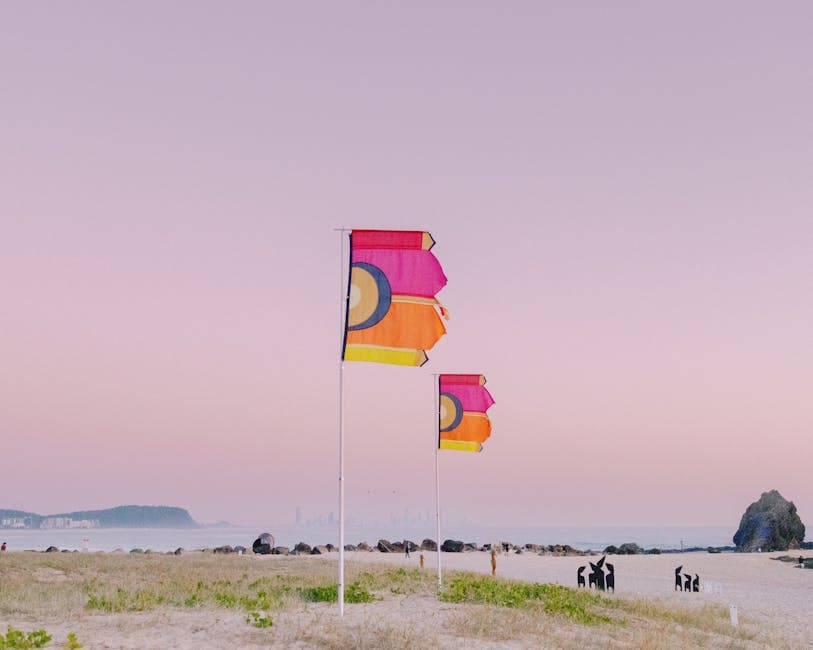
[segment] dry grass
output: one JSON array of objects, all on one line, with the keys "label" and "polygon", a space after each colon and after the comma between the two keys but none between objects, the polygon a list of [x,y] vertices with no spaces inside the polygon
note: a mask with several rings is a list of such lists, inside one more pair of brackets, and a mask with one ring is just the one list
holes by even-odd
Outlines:
[{"label": "dry grass", "polygon": [[[566,648],[663,648],[686,647],[731,648],[781,647],[781,641],[760,637],[746,618],[736,631],[729,626],[727,609],[719,606],[691,606],[648,600],[596,596],[558,587],[551,591],[500,579],[484,585],[481,575],[448,572],[448,584],[471,582],[477,590],[461,589],[463,602],[443,602],[436,597],[434,572],[348,562],[345,580],[374,597],[372,602],[346,606],[345,620],[338,620],[335,603],[309,602],[311,590],[324,591],[336,581],[336,558],[224,556],[196,552],[180,557],[163,555],[51,554],[7,553],[0,564],[0,624],[27,630],[43,628],[60,640],[73,630],[86,648],[221,648],[226,647],[377,648],[535,647]],[[273,619],[273,626],[259,630],[245,621],[253,610]],[[573,602],[585,607],[588,617],[572,615]],[[530,599],[513,599],[518,592],[536,594]],[[557,611],[544,598],[563,604]],[[484,593],[495,600],[478,601]]]}]

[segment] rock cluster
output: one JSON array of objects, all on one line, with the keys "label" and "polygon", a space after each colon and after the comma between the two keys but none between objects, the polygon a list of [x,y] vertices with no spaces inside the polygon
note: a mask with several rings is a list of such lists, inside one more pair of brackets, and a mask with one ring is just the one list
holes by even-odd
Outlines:
[{"label": "rock cluster", "polygon": [[624,543],[619,547],[612,545],[605,548],[603,552],[604,554],[627,555],[640,554],[644,553],[644,549],[635,543],[631,543]]},{"label": "rock cluster", "polygon": [[749,505],[741,519],[739,527],[733,538],[734,543],[738,551],[746,552],[761,551],[767,552],[787,550],[791,548],[799,548],[805,537],[805,527],[797,513],[795,505],[785,499],[776,489],[762,494],[759,500]]}]

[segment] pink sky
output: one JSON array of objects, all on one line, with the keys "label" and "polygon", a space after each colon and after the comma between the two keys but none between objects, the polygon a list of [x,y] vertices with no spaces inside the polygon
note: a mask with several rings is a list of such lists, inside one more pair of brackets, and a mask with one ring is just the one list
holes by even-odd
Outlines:
[{"label": "pink sky", "polygon": [[431,3],[98,2],[40,3],[6,1],[0,7],[0,438],[2,446],[2,506],[47,512],[133,503],[180,505],[200,521],[291,522],[297,504],[307,514],[336,510],[339,258],[338,226],[427,229],[449,282],[438,296],[451,312],[448,330],[422,370],[355,363],[347,365],[347,515],[358,518],[434,508],[433,371],[483,372],[495,397],[493,434],[481,455],[446,453],[440,458],[445,512],[483,523],[550,524],[725,524],[735,529],[743,510],[765,490],[779,488],[813,527],[813,121],[813,7],[809,2]]}]

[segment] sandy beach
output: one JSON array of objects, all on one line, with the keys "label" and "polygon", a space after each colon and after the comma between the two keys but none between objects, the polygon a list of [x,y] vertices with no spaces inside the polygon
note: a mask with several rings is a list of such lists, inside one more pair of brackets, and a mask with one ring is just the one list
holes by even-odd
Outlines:
[{"label": "sandy beach", "polygon": [[[813,595],[813,571],[796,569],[790,564],[771,559],[791,553],[712,554],[700,552],[677,554],[608,556],[608,560],[615,565],[616,587],[619,596],[633,596],[654,599],[667,604],[688,602],[717,603],[726,607],[736,605],[740,618],[750,618],[771,629],[781,638],[797,640],[800,645],[813,645],[813,621],[809,612]],[[501,554],[498,558],[498,576],[536,582],[550,582],[575,587],[577,568],[600,557],[559,557],[532,555]],[[489,557],[486,553],[444,554],[442,558],[444,568],[486,573],[490,571]],[[674,592],[674,568],[683,565],[683,572],[700,575],[702,589],[699,594]],[[354,553],[354,560],[403,564],[410,561],[400,556],[389,556],[382,554]],[[436,565],[436,553],[425,553],[425,566],[433,569]],[[807,550],[802,555],[811,556]]]},{"label": "sandy beach", "polygon": [[[372,603],[347,604],[345,618],[339,620],[337,604],[288,600],[267,609],[272,626],[260,630],[246,621],[251,612],[225,600],[190,602],[187,593],[200,593],[201,585],[233,585],[264,581],[291,584],[303,578],[309,585],[335,583],[337,555],[297,557],[269,556],[223,556],[194,552],[183,556],[86,553],[53,554],[17,552],[0,557],[0,625],[27,631],[44,628],[54,639],[47,647],[63,647],[70,631],[85,648],[251,648],[274,647],[444,648],[607,647],[663,648],[676,647],[795,648],[813,646],[813,627],[809,620],[809,605],[813,591],[813,571],[796,569],[790,564],[770,559],[778,554],[721,554],[693,553],[666,555],[608,556],[615,566],[617,593],[606,596],[608,607],[620,606],[619,625],[583,625],[536,608],[524,609],[439,601],[434,592],[436,554],[424,551],[425,569],[418,572],[419,552],[410,556],[363,552],[347,553],[348,583],[372,572],[384,576],[419,576],[409,584],[377,585]],[[577,567],[598,558],[501,554],[497,562],[497,577],[574,586]],[[446,583],[461,572],[490,573],[488,553],[443,554]],[[705,589],[698,593],[673,592],[674,568],[681,563],[686,571],[699,574]],[[94,594],[120,595],[130,590],[134,596],[115,612],[88,605]],[[729,625],[728,606],[737,605],[740,625],[736,630]]]}]

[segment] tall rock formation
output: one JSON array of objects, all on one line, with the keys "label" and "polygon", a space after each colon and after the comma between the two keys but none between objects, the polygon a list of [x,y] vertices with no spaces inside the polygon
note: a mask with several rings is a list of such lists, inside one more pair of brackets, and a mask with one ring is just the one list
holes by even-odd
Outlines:
[{"label": "tall rock formation", "polygon": [[785,551],[794,543],[799,544],[804,540],[805,527],[797,513],[795,505],[783,498],[776,489],[762,494],[759,500],[749,505],[741,519],[740,525],[733,539],[738,551],[750,552],[760,550],[768,552],[773,551]]}]

